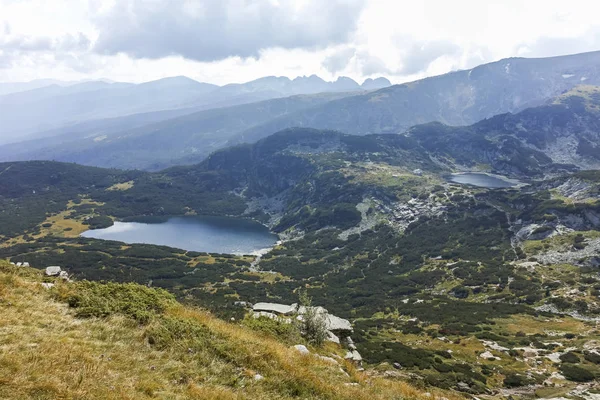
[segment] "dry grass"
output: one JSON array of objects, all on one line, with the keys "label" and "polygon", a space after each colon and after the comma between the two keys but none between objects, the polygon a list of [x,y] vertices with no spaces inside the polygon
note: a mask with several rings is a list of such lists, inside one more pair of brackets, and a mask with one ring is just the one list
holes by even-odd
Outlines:
[{"label": "dry grass", "polygon": [[130,189],[134,186],[134,182],[133,180],[131,181],[115,184],[107,188],[106,191],[125,191]]},{"label": "dry grass", "polygon": [[[53,300],[51,293],[40,285],[42,275],[34,269],[12,267],[0,260],[0,398],[5,399],[236,399],[379,399],[432,398],[404,382],[372,377],[357,371],[349,364],[332,365],[311,355],[303,356],[275,339],[260,334],[245,327],[216,319],[208,312],[175,304],[146,325],[140,325],[125,316],[113,315],[103,319],[96,318],[80,319],[64,304]],[[168,320],[185,322],[205,333],[200,337],[193,336],[172,338],[165,346],[149,345],[149,336],[164,331]],[[57,292],[71,291],[69,283],[57,283]],[[441,396],[457,400],[457,395],[432,391],[433,397]],[[254,380],[255,373],[260,373],[265,379]],[[332,353],[332,349],[325,348],[324,352]]]}]

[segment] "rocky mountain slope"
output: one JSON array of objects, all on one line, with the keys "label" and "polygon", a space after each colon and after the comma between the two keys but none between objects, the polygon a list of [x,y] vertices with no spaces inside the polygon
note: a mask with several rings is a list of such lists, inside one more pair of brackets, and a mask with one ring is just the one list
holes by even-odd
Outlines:
[{"label": "rocky mountain slope", "polygon": [[436,121],[451,125],[469,125],[486,118],[508,112],[517,112],[526,108],[541,105],[549,99],[580,84],[600,85],[600,51],[575,55],[537,59],[511,58],[479,66],[469,70],[454,72],[409,83],[393,86],[356,97],[334,101],[326,105],[307,110],[272,121],[262,126],[250,129],[242,140],[253,140],[288,127],[310,127],[322,129],[337,129],[351,134],[388,133],[399,133],[414,125]]}]

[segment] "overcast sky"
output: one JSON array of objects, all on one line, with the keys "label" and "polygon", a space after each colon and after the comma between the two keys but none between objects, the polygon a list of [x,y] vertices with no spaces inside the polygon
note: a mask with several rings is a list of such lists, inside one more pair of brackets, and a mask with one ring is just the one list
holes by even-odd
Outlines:
[{"label": "overcast sky", "polygon": [[473,66],[511,56],[540,57],[600,50],[600,2],[596,0],[430,0],[412,1],[390,0],[0,0],[0,81],[26,81],[41,78],[72,80],[105,78],[120,81],[142,82],[168,76],[185,75],[197,80],[219,84],[247,81],[268,75],[298,76],[316,74],[328,80],[344,75],[360,81],[368,77],[384,76],[397,83]]}]

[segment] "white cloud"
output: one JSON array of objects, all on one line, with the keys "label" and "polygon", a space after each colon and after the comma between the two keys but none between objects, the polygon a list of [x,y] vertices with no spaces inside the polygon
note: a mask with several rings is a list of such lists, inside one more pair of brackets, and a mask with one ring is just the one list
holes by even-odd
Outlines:
[{"label": "white cloud", "polygon": [[119,0],[112,8],[95,18],[100,34],[95,46],[95,51],[108,54],[125,53],[137,58],[159,58],[175,55],[198,61],[213,61],[235,56],[246,57],[260,57],[260,50],[277,47],[289,49],[313,49],[346,42],[355,30],[357,21],[364,6],[365,0],[306,0],[302,2],[291,0],[265,1],[227,0],[205,0],[200,3],[187,0],[158,1],[154,0]]},{"label": "white cloud", "polygon": [[195,79],[222,84],[249,80],[268,75],[297,76],[315,74],[331,79],[343,74],[360,81],[369,76],[387,75],[394,83],[411,80],[513,56],[548,56],[587,51],[600,50],[600,4],[590,1],[527,0],[477,1],[473,0],[402,2],[395,0],[318,1],[310,0],[0,0],[0,81],[18,81],[44,77],[69,80],[104,77],[115,80],[142,81],[177,75],[186,75]]}]

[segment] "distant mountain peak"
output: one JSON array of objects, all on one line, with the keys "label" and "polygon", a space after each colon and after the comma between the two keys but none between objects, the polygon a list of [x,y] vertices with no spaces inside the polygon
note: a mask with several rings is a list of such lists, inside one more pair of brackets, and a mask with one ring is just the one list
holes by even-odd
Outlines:
[{"label": "distant mountain peak", "polygon": [[383,88],[388,87],[392,85],[390,81],[387,78],[383,77],[379,77],[375,79],[369,78],[368,78],[364,81],[361,87],[366,90],[374,90]]}]

